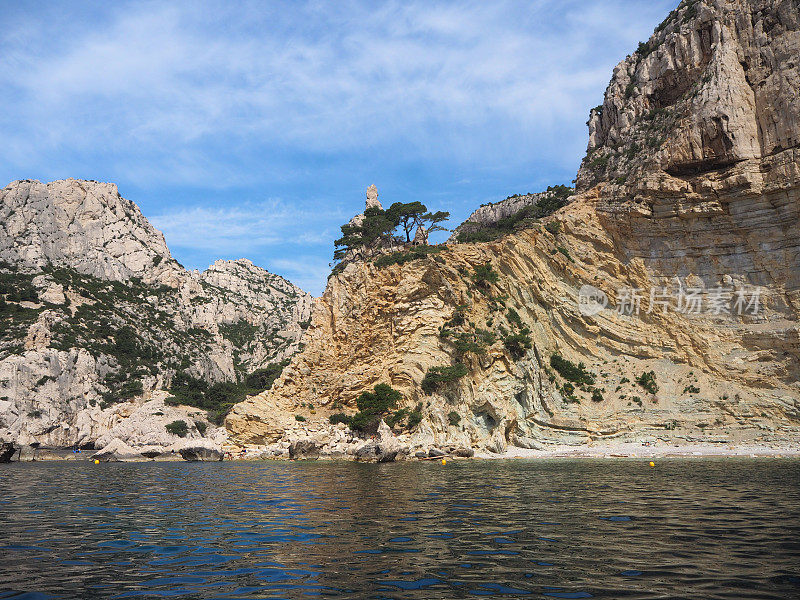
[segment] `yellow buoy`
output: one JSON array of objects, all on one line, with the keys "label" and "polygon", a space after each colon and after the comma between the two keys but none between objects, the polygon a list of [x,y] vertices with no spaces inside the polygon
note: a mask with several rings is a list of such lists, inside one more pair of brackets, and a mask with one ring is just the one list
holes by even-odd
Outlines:
[{"label": "yellow buoy", "polygon": [[94,464],[99,464],[100,462],[99,460],[95,459],[94,462]]},{"label": "yellow buoy", "polygon": [[442,462],[442,465],[446,465],[446,459],[443,458],[441,462]]},{"label": "yellow buoy", "polygon": [[655,465],[655,463],[651,461],[649,464],[650,467],[654,467]]}]

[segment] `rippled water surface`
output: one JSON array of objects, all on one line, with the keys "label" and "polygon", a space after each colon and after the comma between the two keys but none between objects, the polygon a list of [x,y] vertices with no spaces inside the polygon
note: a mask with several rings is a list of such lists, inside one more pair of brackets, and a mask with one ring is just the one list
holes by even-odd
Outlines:
[{"label": "rippled water surface", "polygon": [[94,464],[79,462],[0,465],[0,598],[78,597],[307,598],[463,598],[477,596],[552,598],[800,598],[800,461],[719,459],[658,461],[655,469],[640,461],[473,461],[376,465],[319,462]]}]

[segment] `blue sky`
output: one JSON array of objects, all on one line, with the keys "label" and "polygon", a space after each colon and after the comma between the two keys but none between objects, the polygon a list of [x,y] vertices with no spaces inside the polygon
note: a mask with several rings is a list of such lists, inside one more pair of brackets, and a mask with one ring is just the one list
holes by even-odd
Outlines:
[{"label": "blue sky", "polygon": [[339,226],[362,209],[366,187],[377,184],[382,202],[421,200],[432,210],[450,210],[454,227],[479,204],[573,180],[587,141],[588,109],[600,103],[614,66],[650,34],[678,0],[531,0],[523,2],[97,2],[0,2],[0,132],[0,178],[3,184],[18,179],[51,180],[72,177],[114,182],[164,234],[175,257],[188,267],[204,269],[217,258],[246,257],[317,295],[322,292]]}]

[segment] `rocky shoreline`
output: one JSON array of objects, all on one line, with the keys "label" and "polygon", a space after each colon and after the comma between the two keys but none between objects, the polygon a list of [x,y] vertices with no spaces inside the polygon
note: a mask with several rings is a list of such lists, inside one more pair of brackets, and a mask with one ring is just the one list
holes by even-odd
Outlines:
[{"label": "rocky shoreline", "polygon": [[[668,445],[651,447],[622,444],[614,447],[558,447],[546,450],[532,450],[521,448],[511,448],[500,454],[480,452],[468,457],[442,451],[432,456],[406,456],[402,459],[384,462],[424,461],[481,460],[633,459],[685,459],[742,458],[765,459],[769,458],[800,459],[800,449],[788,447],[754,446],[721,446],[710,444],[702,444],[683,446]],[[226,454],[223,460],[229,462],[272,460],[279,461],[314,460],[345,462],[363,462],[347,456],[336,456],[324,455],[295,457],[268,455],[257,449],[250,449],[245,453]],[[23,452],[21,461],[12,462],[55,462],[74,461],[93,462],[91,450],[76,453],[69,449],[49,449],[34,457],[28,452]],[[167,452],[154,458],[141,456],[124,458],[109,462],[181,462],[185,460],[180,454]],[[208,460],[187,462],[221,462]]]}]

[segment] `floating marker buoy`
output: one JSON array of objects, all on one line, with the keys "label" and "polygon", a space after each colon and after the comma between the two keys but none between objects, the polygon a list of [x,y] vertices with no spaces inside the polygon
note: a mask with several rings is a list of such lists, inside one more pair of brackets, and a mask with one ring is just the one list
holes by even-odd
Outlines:
[{"label": "floating marker buoy", "polygon": [[654,467],[655,465],[655,464],[652,460],[649,464],[650,467]]},{"label": "floating marker buoy", "polygon": [[441,465],[446,465],[446,459],[443,458],[441,462],[443,464]]},{"label": "floating marker buoy", "polygon": [[99,464],[100,462],[99,460],[95,459],[94,462],[94,464]]}]

